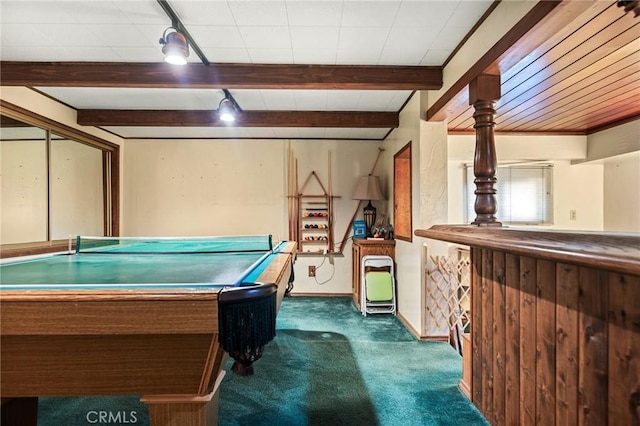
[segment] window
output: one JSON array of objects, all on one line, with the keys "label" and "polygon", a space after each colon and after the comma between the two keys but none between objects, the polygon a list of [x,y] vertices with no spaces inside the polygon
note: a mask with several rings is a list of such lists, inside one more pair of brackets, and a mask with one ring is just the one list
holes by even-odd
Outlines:
[{"label": "window", "polygon": [[[544,165],[498,166],[496,174],[497,182],[496,186],[497,192],[497,210],[496,217],[504,224],[537,225],[548,225],[553,223],[553,165],[549,164]],[[472,222],[476,216],[474,209],[476,187],[474,183],[473,165],[466,165],[466,201],[465,205],[467,222]]]}]

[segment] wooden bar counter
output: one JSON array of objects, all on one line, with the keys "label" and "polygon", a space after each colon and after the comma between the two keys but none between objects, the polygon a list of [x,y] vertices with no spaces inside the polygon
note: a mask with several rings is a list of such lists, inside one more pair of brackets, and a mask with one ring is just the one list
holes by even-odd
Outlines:
[{"label": "wooden bar counter", "polygon": [[467,245],[471,248],[472,326],[471,399],[492,425],[640,425],[640,234],[545,231],[459,225],[436,225],[429,229],[415,231],[417,236]]}]

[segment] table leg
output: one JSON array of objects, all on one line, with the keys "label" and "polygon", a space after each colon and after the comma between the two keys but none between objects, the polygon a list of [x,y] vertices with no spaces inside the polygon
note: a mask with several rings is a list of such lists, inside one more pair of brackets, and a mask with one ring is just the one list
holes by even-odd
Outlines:
[{"label": "table leg", "polygon": [[30,397],[28,398],[4,398],[1,400],[0,415],[0,424],[3,426],[37,426],[38,397]]},{"label": "table leg", "polygon": [[217,378],[213,391],[207,395],[151,395],[142,397],[140,401],[148,405],[150,422],[151,426],[218,426],[219,386],[226,372],[222,371]]}]

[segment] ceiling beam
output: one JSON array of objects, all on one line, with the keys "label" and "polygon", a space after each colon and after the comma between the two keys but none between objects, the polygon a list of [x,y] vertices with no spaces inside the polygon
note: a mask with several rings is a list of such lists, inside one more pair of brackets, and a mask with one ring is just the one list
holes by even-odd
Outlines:
[{"label": "ceiling beam", "polygon": [[236,120],[231,123],[220,121],[215,111],[205,110],[116,110],[85,109],[77,111],[77,121],[79,125],[98,126],[116,126],[217,127],[306,127],[339,128],[397,128],[399,124],[399,116],[397,112],[300,111],[244,111],[238,114]]},{"label": "ceiling beam", "polygon": [[166,88],[265,89],[294,89],[317,90],[343,89],[356,90],[439,90],[442,86],[442,68],[430,66],[305,65],[255,64],[188,64],[184,66],[174,66],[164,63],[46,62],[48,63],[1,61],[0,66],[0,80],[4,86],[85,87]]}]

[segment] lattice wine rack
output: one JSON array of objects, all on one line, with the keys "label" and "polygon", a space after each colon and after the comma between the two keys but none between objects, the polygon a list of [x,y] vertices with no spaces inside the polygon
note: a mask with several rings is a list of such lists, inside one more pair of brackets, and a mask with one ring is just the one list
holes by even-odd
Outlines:
[{"label": "lattice wine rack", "polygon": [[437,329],[448,329],[450,336],[455,337],[455,347],[461,351],[461,344],[460,333],[470,332],[470,308],[471,304],[470,295],[470,259],[468,249],[457,248],[447,256],[429,256],[429,267],[425,267],[425,278],[426,287],[425,291],[427,320]]}]

